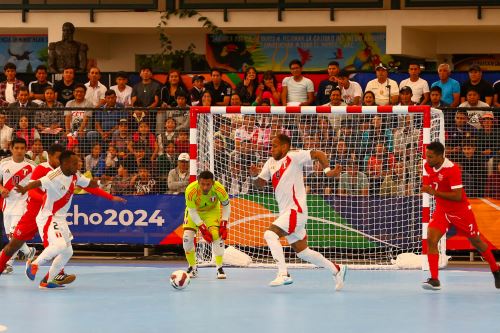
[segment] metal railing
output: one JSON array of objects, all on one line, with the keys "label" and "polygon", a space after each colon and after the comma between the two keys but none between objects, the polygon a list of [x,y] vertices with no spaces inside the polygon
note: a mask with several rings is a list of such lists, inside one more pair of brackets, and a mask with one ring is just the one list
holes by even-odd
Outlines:
[{"label": "metal railing", "polygon": [[92,9],[97,10],[156,10],[158,7],[158,0],[3,0],[0,4],[0,10],[80,10],[88,10]]},{"label": "metal railing", "polygon": [[468,7],[489,6],[500,6],[500,0],[405,0],[405,6],[408,7]]},{"label": "metal railing", "polygon": [[212,1],[214,2],[199,0],[179,0],[179,8],[182,9],[274,9],[291,9],[298,8],[302,9],[325,8],[382,8],[384,0],[357,0],[353,1],[317,0],[302,1],[298,0],[238,0]]}]

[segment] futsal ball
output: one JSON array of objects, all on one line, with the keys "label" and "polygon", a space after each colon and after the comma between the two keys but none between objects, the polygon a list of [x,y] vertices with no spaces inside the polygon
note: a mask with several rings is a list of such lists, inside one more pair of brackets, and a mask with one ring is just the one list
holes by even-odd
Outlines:
[{"label": "futsal ball", "polygon": [[186,271],[180,270],[178,270],[173,272],[170,276],[170,282],[173,288],[178,289],[176,290],[181,290],[185,288],[189,285],[190,281],[190,278]]}]

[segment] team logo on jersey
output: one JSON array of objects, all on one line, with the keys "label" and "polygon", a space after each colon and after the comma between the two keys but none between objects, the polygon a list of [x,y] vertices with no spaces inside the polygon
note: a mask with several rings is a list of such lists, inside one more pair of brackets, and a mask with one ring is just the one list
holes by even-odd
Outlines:
[{"label": "team logo on jersey", "polygon": [[212,196],[210,199],[211,202],[215,202],[216,198],[215,196]]},{"label": "team logo on jersey", "polygon": [[66,190],[65,186],[63,185],[60,190],[62,191]]},{"label": "team logo on jersey", "polygon": [[6,169],[5,173],[8,174],[10,173],[10,170],[8,169]]},{"label": "team logo on jersey", "polygon": [[26,176],[26,174],[30,171],[26,168],[24,168],[23,171],[23,175]]},{"label": "team logo on jersey", "polygon": [[442,181],[444,177],[443,176],[443,175],[439,173],[438,176],[438,180],[441,181]]}]

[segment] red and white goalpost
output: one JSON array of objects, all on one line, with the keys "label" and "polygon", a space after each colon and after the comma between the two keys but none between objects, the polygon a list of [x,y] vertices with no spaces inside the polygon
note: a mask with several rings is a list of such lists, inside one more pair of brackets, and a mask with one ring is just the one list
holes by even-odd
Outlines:
[{"label": "red and white goalpost", "polygon": [[[429,182],[423,170],[426,146],[431,142],[438,140],[444,143],[444,124],[442,112],[426,106],[355,106],[333,107],[328,106],[274,107],[215,107],[190,107],[190,179],[194,182],[199,171],[209,169],[224,185],[232,197],[232,209],[225,261],[231,264],[261,266],[275,264],[263,239],[263,232],[278,214],[271,188],[260,191],[253,188],[246,171],[251,164],[260,165],[269,158],[270,138],[277,133],[285,133],[292,137],[292,149],[317,149],[325,151],[333,164],[335,160],[343,166],[343,173],[336,179],[325,179],[314,163],[303,170],[308,191],[309,220],[307,227],[309,245],[330,259],[348,264],[352,267],[371,268],[427,268],[427,252],[426,231],[433,208],[429,195],[420,192],[421,185]],[[200,264],[212,264],[211,248],[199,237],[197,257]],[[284,241],[287,263],[299,266],[303,264]],[[446,265],[445,244],[443,240],[441,266]]]}]

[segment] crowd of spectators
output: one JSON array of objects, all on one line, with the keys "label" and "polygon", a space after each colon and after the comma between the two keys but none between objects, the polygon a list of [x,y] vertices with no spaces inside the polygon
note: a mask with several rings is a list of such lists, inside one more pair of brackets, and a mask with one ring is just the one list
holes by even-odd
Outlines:
[{"label": "crowd of spectators", "polygon": [[[185,87],[179,70],[170,70],[165,86],[154,80],[152,69],[146,66],[140,69],[140,82],[129,87],[127,73],[116,73],[116,84],[109,88],[100,82],[101,72],[96,66],[88,70],[88,83],[75,82],[75,69],[65,68],[60,81],[49,83],[46,66],[39,66],[35,72],[36,80],[28,84],[17,79],[15,64],[7,63],[4,67],[5,81],[0,83],[0,155],[8,156],[11,137],[18,136],[27,139],[30,158],[39,163],[46,160],[45,149],[53,143],[62,143],[79,154],[82,160],[82,172],[101,180],[102,185],[115,194],[182,193],[189,181],[189,115],[185,108],[189,106],[289,105],[293,106],[316,105],[342,106],[349,105],[430,105],[444,110],[447,151],[447,156],[462,167],[464,182],[470,196],[498,196],[500,192],[500,133],[494,109],[480,109],[486,107],[500,107],[500,81],[492,84],[483,80],[480,66],[472,65],[469,70],[469,80],[461,84],[450,77],[450,66],[442,63],[438,68],[439,81],[430,84],[420,77],[420,63],[410,63],[408,69],[409,77],[399,83],[391,79],[387,68],[381,64],[376,67],[376,78],[368,83],[364,89],[333,61],[327,67],[328,78],[320,83],[316,92],[313,82],[302,73],[303,65],[298,59],[289,63],[291,75],[278,82],[272,70],[260,75],[254,67],[247,67],[241,82],[234,88],[222,79],[222,71],[212,68],[208,82],[200,75],[192,76],[192,88]],[[301,116],[226,116],[214,117],[215,132],[213,137],[214,165],[217,176],[230,190],[231,194],[253,192],[247,171],[250,165],[262,163],[269,157],[271,138],[278,133],[289,134],[295,148],[324,150],[332,162],[343,167],[339,177],[327,179],[315,163],[308,167],[305,180],[309,193],[347,195],[411,195],[419,192],[421,136],[418,116],[368,115],[346,116],[337,115]],[[459,111],[448,108],[468,107]]]}]

